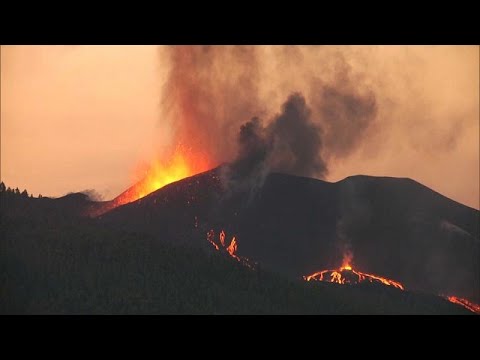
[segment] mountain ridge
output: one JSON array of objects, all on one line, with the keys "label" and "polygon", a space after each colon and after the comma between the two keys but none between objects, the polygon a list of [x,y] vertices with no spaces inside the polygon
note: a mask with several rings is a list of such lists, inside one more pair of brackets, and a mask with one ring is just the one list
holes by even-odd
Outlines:
[{"label": "mountain ridge", "polygon": [[[267,268],[293,278],[299,278],[320,269],[339,266],[346,249],[353,252],[353,261],[362,271],[379,274],[400,281],[413,289],[464,296],[474,301],[479,301],[478,280],[479,227],[479,212],[444,196],[411,179],[386,177],[352,176],[334,183],[321,180],[275,173],[267,176],[262,187],[254,191],[228,191],[222,184],[220,167],[168,185],[136,201],[114,209],[96,218],[101,223],[130,231],[145,232],[162,241],[202,246],[206,232],[212,229],[218,232],[222,229],[230,236],[237,236],[238,254],[258,262]],[[456,227],[463,231],[451,231]]]}]

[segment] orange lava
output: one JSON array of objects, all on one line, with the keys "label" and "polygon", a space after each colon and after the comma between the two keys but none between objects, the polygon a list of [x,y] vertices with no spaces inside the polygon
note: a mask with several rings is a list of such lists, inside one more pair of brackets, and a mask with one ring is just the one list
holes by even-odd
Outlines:
[{"label": "orange lava", "polygon": [[214,230],[209,230],[207,234],[207,241],[209,241],[216,250],[219,250],[219,246],[215,243],[215,234]]},{"label": "orange lava", "polygon": [[220,234],[220,242],[223,247],[225,247],[225,232],[222,230]]},{"label": "orange lava", "polygon": [[229,245],[227,247],[225,241],[226,235],[223,229],[219,234],[219,240],[217,241],[215,237],[215,232],[213,229],[207,232],[207,241],[211,243],[214,248],[219,251],[225,251],[233,258],[240,262],[244,265],[248,267],[253,269],[255,266],[255,264],[245,257],[241,257],[236,254],[238,248],[238,244],[235,236],[234,235]]},{"label": "orange lava", "polygon": [[237,244],[236,239],[234,236],[230,244],[227,248],[228,253],[233,257],[238,257],[235,254],[237,250]]},{"label": "orange lava", "polygon": [[115,206],[119,206],[139,199],[171,183],[202,172],[206,171],[211,168],[212,164],[208,157],[204,154],[200,153],[193,153],[189,148],[179,145],[168,159],[157,159],[153,160],[145,174],[136,177],[143,177],[143,179],[134,185],[115,199]]},{"label": "orange lava", "polygon": [[453,303],[460,305],[475,313],[480,314],[480,305],[471,302],[465,299],[453,296],[449,296],[445,298]]},{"label": "orange lava", "polygon": [[350,264],[344,263],[339,269],[331,270],[323,270],[310,275],[303,277],[307,281],[323,281],[336,283],[341,284],[355,284],[363,282],[377,283],[381,283],[388,286],[392,286],[399,289],[404,290],[404,288],[402,284],[393,280],[389,279],[376,275],[364,273],[357,271],[352,268]]}]

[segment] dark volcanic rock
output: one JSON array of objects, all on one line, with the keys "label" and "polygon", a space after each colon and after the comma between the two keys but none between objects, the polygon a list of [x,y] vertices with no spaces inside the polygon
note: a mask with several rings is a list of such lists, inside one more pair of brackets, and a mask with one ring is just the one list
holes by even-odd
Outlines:
[{"label": "dark volcanic rock", "polygon": [[352,263],[359,271],[381,275],[400,282],[408,289],[447,295],[454,294],[480,303],[479,271],[480,267],[479,211],[453,201],[410,179],[362,176],[353,176],[336,183],[280,174],[270,174],[261,188],[255,191],[233,191],[224,187],[221,180],[222,169],[218,168],[171,184],[137,201],[117,208],[99,217],[97,221],[117,228],[146,233],[164,241],[204,246],[207,231],[224,229],[228,237],[237,236],[238,254],[254,260],[262,266],[295,278],[323,269],[339,267],[346,249],[353,253]]}]

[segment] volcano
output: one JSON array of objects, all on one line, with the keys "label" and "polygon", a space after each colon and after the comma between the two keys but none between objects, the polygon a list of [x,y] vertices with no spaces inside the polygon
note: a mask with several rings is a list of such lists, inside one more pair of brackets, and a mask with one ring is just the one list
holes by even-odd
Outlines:
[{"label": "volcano", "polygon": [[10,193],[1,192],[2,265],[8,277],[2,283],[9,295],[0,302],[0,313],[186,313],[418,313],[479,313],[479,211],[453,201],[410,179],[363,176],[352,176],[336,183],[277,173],[270,173],[258,188],[234,187],[226,179],[226,165],[169,184],[137,200],[121,205],[110,202],[96,202],[81,194],[70,194],[60,198],[30,198]]},{"label": "volcano", "polygon": [[305,274],[312,274],[322,269],[334,269],[341,265],[345,243],[354,254],[352,266],[366,274],[377,274],[402,284],[411,290],[464,298],[476,303],[480,302],[479,273],[480,246],[479,233],[479,211],[455,202],[411,179],[385,177],[353,176],[334,183],[309,178],[273,173],[267,176],[262,187],[252,190],[227,188],[222,180],[225,170],[222,166],[168,185],[138,200],[106,212],[95,219],[101,224],[130,231],[145,233],[161,241],[200,247],[206,245],[205,236],[210,229],[225,229],[228,238],[235,236],[238,256],[247,258],[265,268],[295,279],[302,279]]}]

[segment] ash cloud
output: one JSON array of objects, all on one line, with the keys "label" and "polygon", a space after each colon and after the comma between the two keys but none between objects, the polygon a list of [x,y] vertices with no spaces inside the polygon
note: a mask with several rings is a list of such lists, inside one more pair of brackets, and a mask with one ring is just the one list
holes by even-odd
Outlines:
[{"label": "ash cloud", "polygon": [[238,138],[239,152],[228,173],[228,183],[234,178],[236,183],[240,179],[257,187],[261,186],[266,175],[271,172],[278,172],[300,176],[313,177],[324,179],[328,173],[328,159],[332,157],[339,158],[348,156],[362,141],[370,125],[376,119],[376,98],[371,90],[361,95],[349,81],[347,74],[343,74],[337,84],[323,84],[317,81],[316,94],[314,98],[315,113],[307,104],[305,97],[299,92],[291,94],[282,106],[282,112],[273,118],[267,126],[263,126],[261,120],[256,117],[242,126]]},{"label": "ash cloud", "polygon": [[321,136],[321,128],[315,124],[311,117],[311,110],[307,105],[304,97],[299,93],[293,93],[282,106],[282,111],[266,127],[257,116],[241,126],[238,138],[239,151],[237,157],[227,169],[226,176],[227,186],[238,185],[256,188],[261,186],[266,175],[271,172],[279,172],[304,176],[322,175],[326,170],[326,165],[321,156],[322,141]]},{"label": "ash cloud", "polygon": [[[327,159],[331,157],[344,157],[350,154],[360,143],[377,114],[377,104],[374,92],[365,86],[363,79],[353,77],[351,68],[342,53],[334,53],[326,56],[333,65],[331,71],[334,76],[319,77],[308,73],[296,89],[291,91],[282,100],[281,113],[272,117],[265,116],[275,97],[271,91],[264,91],[271,70],[282,71],[264,60],[269,57],[256,46],[176,46],[167,48],[171,66],[163,93],[164,117],[172,123],[174,143],[188,144],[194,151],[207,154],[216,163],[235,161],[239,176],[262,163],[266,166],[261,172],[277,171],[295,175],[325,178],[328,173]],[[300,48],[287,46],[275,48],[275,58],[284,61],[289,70],[295,65],[291,60],[295,60],[298,68],[305,68],[304,57]],[[279,77],[289,76],[280,72]],[[267,117],[266,122],[260,119]],[[245,122],[251,116],[251,121]]]},{"label": "ash cloud", "polygon": [[336,157],[346,157],[359,146],[367,134],[372,123],[376,120],[377,112],[377,103],[376,96],[372,89],[368,88],[361,90],[363,84],[356,83],[351,77],[347,66],[337,75],[336,81],[332,84],[324,84],[319,80],[314,85],[313,94],[313,101],[321,119],[325,132],[325,149],[328,155]]},{"label": "ash cloud", "polygon": [[260,173],[262,173],[273,147],[271,136],[263,125],[260,119],[256,117],[241,126],[238,138],[239,148],[239,153],[237,158],[230,167],[232,172],[232,175],[238,177],[255,177]]},{"label": "ash cloud", "polygon": [[[174,46],[167,48],[171,66],[163,91],[164,97],[162,103],[163,115],[172,125],[174,144],[187,144],[194,152],[207,154],[213,164],[233,162],[228,175],[234,183],[242,177],[252,176],[256,185],[267,174],[272,171],[323,179],[327,177],[332,159],[346,158],[361,145],[377,117],[377,96],[363,76],[354,73],[346,55],[340,51],[330,52],[328,48],[316,48],[314,53],[301,47],[209,46]],[[279,97],[283,97],[280,114],[268,116]],[[324,68],[321,76],[312,67],[318,55]],[[273,84],[280,79],[279,90],[275,85],[267,86],[271,78]],[[287,84],[295,84],[295,89],[289,88]]]},{"label": "ash cloud", "polygon": [[322,132],[321,128],[312,118],[312,114],[311,109],[307,106],[305,98],[299,93],[295,93],[290,96],[283,106],[282,112],[271,124],[268,129],[273,139],[273,149],[271,158],[273,171],[283,172],[296,175],[307,176],[315,176],[324,177],[327,167],[321,153],[322,147]]},{"label": "ash cloud", "polygon": [[471,123],[470,108],[474,110],[479,106],[463,105],[461,94],[445,103],[436,83],[439,77],[433,77],[437,68],[453,64],[440,57],[425,63],[421,61],[428,51],[443,53],[441,49],[421,49],[406,47],[370,47],[238,46],[174,46],[162,48],[162,60],[168,59],[169,68],[162,93],[162,124],[169,124],[171,135],[167,137],[174,146],[180,143],[188,145],[194,152],[207,154],[212,166],[223,163],[231,163],[226,178],[230,184],[237,184],[247,174],[256,180],[251,182],[251,186],[261,186],[262,180],[268,173],[273,171],[333,180],[360,173],[375,175],[404,176],[414,177],[421,181],[436,181],[431,170],[425,168],[420,176],[413,173],[412,161],[419,162],[416,152],[440,162],[439,151],[454,150],[459,138],[470,133],[465,129],[475,129],[479,126]]},{"label": "ash cloud", "polygon": [[229,161],[234,155],[236,145],[229,135],[237,131],[239,127],[245,120],[246,114],[254,114],[258,112],[258,87],[259,77],[257,48],[250,46],[175,46],[167,48],[171,66],[163,91],[162,108],[163,109],[162,120],[168,119],[172,126],[174,142],[189,146],[194,152],[207,154],[212,161],[218,163]]}]

